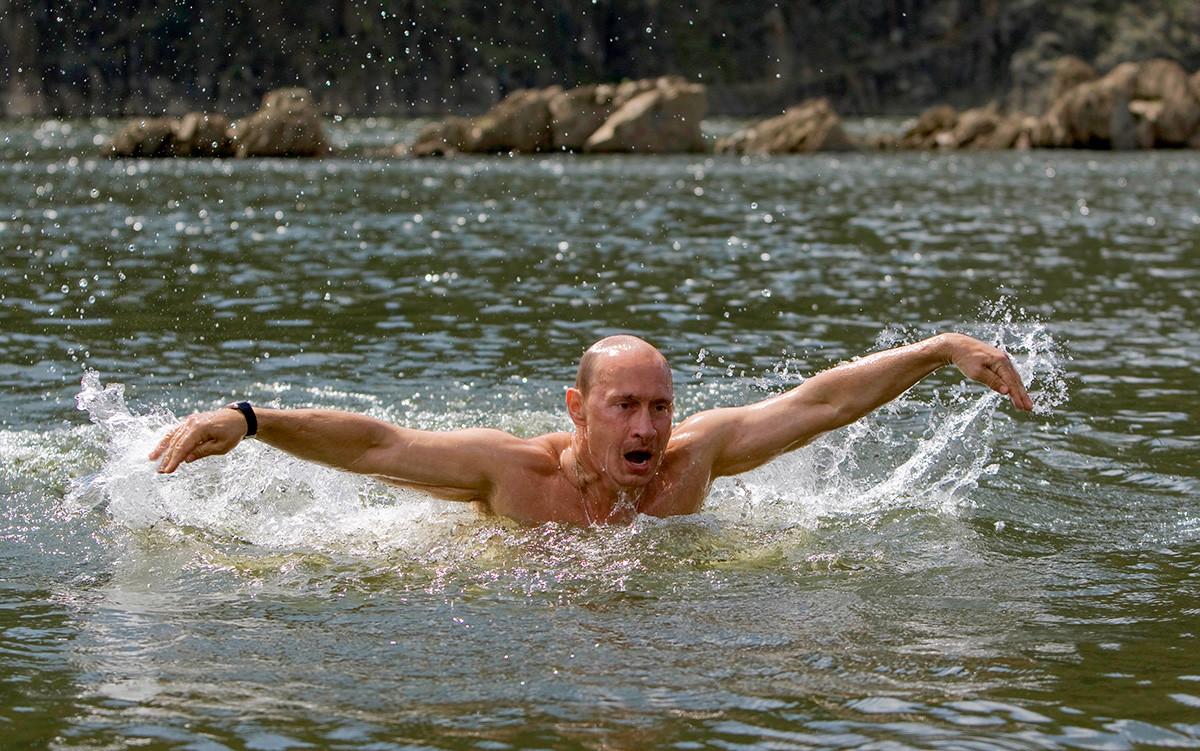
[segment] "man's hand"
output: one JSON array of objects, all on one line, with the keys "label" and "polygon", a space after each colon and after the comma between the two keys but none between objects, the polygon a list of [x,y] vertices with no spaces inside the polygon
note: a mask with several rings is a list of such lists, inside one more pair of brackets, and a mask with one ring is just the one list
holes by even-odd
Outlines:
[{"label": "man's hand", "polygon": [[959,334],[944,334],[939,337],[946,348],[947,362],[957,367],[965,376],[985,385],[1003,395],[1008,396],[1015,407],[1024,410],[1032,410],[1034,406],[1019,375],[1008,356],[999,349],[967,336]]},{"label": "man's hand", "polygon": [[189,463],[201,458],[228,453],[246,436],[247,421],[239,411],[227,408],[194,414],[168,432],[148,457],[152,461],[161,459],[158,469],[159,473],[172,473],[181,463]]}]

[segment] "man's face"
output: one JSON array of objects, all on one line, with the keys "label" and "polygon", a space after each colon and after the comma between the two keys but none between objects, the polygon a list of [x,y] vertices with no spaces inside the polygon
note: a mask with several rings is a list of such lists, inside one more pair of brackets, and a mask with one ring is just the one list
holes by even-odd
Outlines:
[{"label": "man's face", "polygon": [[578,408],[572,410],[572,417],[583,438],[591,468],[599,472],[603,481],[621,488],[639,488],[645,486],[657,472],[670,437],[673,418],[673,394],[669,369],[655,350],[633,350],[605,356],[597,365],[586,397],[580,397]]}]

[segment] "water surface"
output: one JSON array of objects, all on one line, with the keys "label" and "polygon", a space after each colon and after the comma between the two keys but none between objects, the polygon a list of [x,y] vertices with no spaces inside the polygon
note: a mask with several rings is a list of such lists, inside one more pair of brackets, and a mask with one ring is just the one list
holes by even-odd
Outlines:
[{"label": "water surface", "polygon": [[[418,122],[338,123],[342,157],[318,161],[106,161],[95,158],[112,122],[8,124],[0,145],[0,491],[3,495],[0,719],[11,742],[63,748],[967,748],[1200,747],[1200,541],[1196,365],[1200,157],[1194,153],[866,154],[775,158],[554,156],[414,161],[368,159],[378,146],[410,138]],[[561,397],[580,352],[599,336],[631,330],[658,344],[674,364],[681,413],[762,398],[859,353],[954,328],[1005,344],[1030,383],[1040,409],[1027,416],[944,371],[866,421],[715,489],[702,515],[609,528],[524,527],[295,461],[249,441],[234,454],[161,478],[142,457],[174,417],[243,397],[264,405],[341,407],[424,428],[494,425],[523,435],[567,428]]]}]

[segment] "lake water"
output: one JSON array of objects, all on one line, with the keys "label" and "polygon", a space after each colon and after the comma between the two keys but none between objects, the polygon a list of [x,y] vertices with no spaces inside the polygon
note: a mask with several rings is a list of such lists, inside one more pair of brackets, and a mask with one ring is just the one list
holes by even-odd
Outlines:
[{"label": "lake water", "polygon": [[[540,156],[393,162],[366,158],[378,146],[411,138],[418,123],[361,121],[333,126],[343,156],[320,161],[99,161],[99,144],[119,123],[7,123],[0,144],[0,593],[0,747],[204,749],[1120,749],[1200,746],[1200,332],[1200,153],[857,154],[762,158]],[[568,427],[561,401],[580,351],[603,334],[635,331],[659,346],[674,364],[680,413],[763,398],[851,356],[954,328],[1004,344],[1040,406],[1029,416],[945,370],[865,421],[715,489],[702,514],[613,528],[525,527],[295,461],[248,440],[233,454],[159,477],[144,456],[173,417],[243,398],[265,405],[341,407],[432,430],[486,424],[526,435]]]}]

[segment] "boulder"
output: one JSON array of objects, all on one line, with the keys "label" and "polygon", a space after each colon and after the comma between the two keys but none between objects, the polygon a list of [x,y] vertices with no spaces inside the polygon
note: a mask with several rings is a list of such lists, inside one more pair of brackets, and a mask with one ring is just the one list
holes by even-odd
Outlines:
[{"label": "boulder", "polygon": [[868,143],[878,148],[945,149],[1073,148],[1130,150],[1134,149],[1200,147],[1200,72],[1189,76],[1179,64],[1163,59],[1122,63],[1100,78],[1093,67],[1074,57],[1059,58],[1049,88],[1051,100],[1042,116],[1034,117],[1014,112],[1006,114],[991,106],[959,113],[949,106],[932,107],[922,114],[915,125],[898,138],[881,133],[869,137]]},{"label": "boulder", "polygon": [[1049,103],[1055,101],[1068,91],[1081,84],[1096,80],[1100,77],[1096,69],[1091,65],[1076,57],[1070,55],[1059,58],[1055,65],[1053,76],[1050,83],[1048,98]]},{"label": "boulder", "polygon": [[467,145],[472,125],[470,120],[459,117],[451,117],[435,122],[423,127],[409,152],[414,156],[420,157],[437,156],[450,156],[467,150]]},{"label": "boulder", "polygon": [[175,120],[163,117],[135,120],[129,122],[109,140],[105,148],[106,155],[113,158],[128,157],[141,158],[146,157],[155,158],[175,156],[174,147]]},{"label": "boulder", "polygon": [[173,133],[176,144],[177,155],[206,158],[228,157],[234,154],[233,141],[230,133],[231,121],[223,115],[210,113],[192,112],[175,122]]},{"label": "boulder", "polygon": [[937,136],[938,143],[942,148],[976,150],[1002,150],[1016,148],[1030,148],[1029,133],[1033,127],[1034,119],[1019,113],[1003,113],[993,106],[963,111],[959,114],[952,128],[948,131]]},{"label": "boulder", "polygon": [[411,156],[409,145],[402,143],[397,143],[392,145],[375,149],[370,154],[371,158],[386,159],[392,159],[405,158]]},{"label": "boulder", "polygon": [[939,146],[956,149],[975,148],[983,148],[998,127],[1001,117],[998,111],[992,107],[966,110],[959,114],[950,130],[937,136]]},{"label": "boulder", "polygon": [[915,124],[901,136],[895,145],[899,148],[908,149],[926,149],[937,148],[939,144],[938,139],[939,135],[953,129],[958,119],[958,112],[947,104],[926,109],[918,118]]},{"label": "boulder", "polygon": [[1028,149],[1032,146],[1031,134],[1037,119],[1031,116],[1016,112],[1001,115],[993,130],[972,143],[972,148],[983,150]]},{"label": "boulder", "polygon": [[[582,86],[565,91],[558,87],[514,92],[481,116],[472,120],[451,118],[429,125],[420,134],[409,152],[415,156],[440,156],[458,153],[541,152],[552,150],[580,151],[591,150],[656,152],[704,149],[699,125],[705,115],[706,103],[703,86],[691,85],[679,76],[609,84]],[[609,123],[608,135],[593,148],[588,146],[589,140]],[[653,94],[632,109],[625,109],[644,94]]]},{"label": "boulder", "polygon": [[268,93],[264,98],[260,110],[252,116],[234,124],[222,114],[192,112],[180,119],[166,118],[139,119],[130,122],[109,141],[105,151],[111,157],[172,157],[321,156],[331,151],[307,92],[302,89],[283,89]]},{"label": "boulder", "polygon": [[1006,149],[1012,149],[1023,143],[1028,144],[1028,138],[1022,138],[1030,125],[1024,115],[1016,114],[1003,114],[995,107],[982,107],[975,109],[967,109],[955,119],[954,126],[936,135],[937,145],[944,149],[969,149],[975,151]]},{"label": "boulder", "polygon": [[1031,147],[1031,132],[1037,119],[1017,112],[1003,112],[993,103],[989,106],[958,112],[948,105],[927,109],[918,119],[917,123],[898,138],[874,135],[868,142],[878,148],[965,150],[1000,150],[1018,148],[1027,149]]},{"label": "boulder", "polygon": [[623,81],[615,86],[614,96],[613,100],[615,108],[620,108],[641,94],[658,89],[673,89],[688,85],[687,80],[681,76],[662,76],[664,77]]},{"label": "boulder", "polygon": [[1033,140],[1035,146],[1118,149],[1146,149],[1158,147],[1193,147],[1200,142],[1196,132],[1200,125],[1200,96],[1194,75],[1190,77],[1182,67],[1171,61],[1158,59],[1140,63],[1122,63],[1101,78],[1084,82],[1062,92],[1052,103],[1037,125]]},{"label": "boulder", "polygon": [[612,114],[616,108],[617,86],[609,84],[576,87],[560,93],[551,99],[549,104],[552,147],[557,150],[581,151],[586,141]]},{"label": "boulder", "polygon": [[899,147],[899,136],[888,132],[874,132],[866,135],[865,139],[865,143],[868,148],[875,150],[891,150]]},{"label": "boulder", "polygon": [[230,121],[222,115],[197,112],[192,112],[181,119],[159,118],[135,120],[126,124],[107,144],[106,154],[111,157],[133,157],[156,158],[181,157],[227,157],[233,154],[232,143],[228,132]]},{"label": "boulder", "polygon": [[553,146],[556,150],[582,151],[589,137],[594,133],[619,109],[638,95],[658,89],[668,89],[687,85],[686,79],[676,76],[669,76],[652,79],[642,79],[614,84],[605,84],[581,86],[560,93],[550,100],[551,123]]},{"label": "boulder", "polygon": [[855,148],[855,144],[845,131],[841,120],[827,99],[821,98],[807,101],[788,109],[783,115],[763,121],[718,141],[716,147],[716,152],[751,155],[775,153],[808,153],[824,151],[843,151]]},{"label": "boulder", "polygon": [[314,157],[330,154],[331,148],[322,128],[319,116],[312,104],[310,95],[305,89],[289,88],[272,91],[264,96],[260,109],[253,115],[237,122],[232,129],[236,156],[241,157]]},{"label": "boulder", "polygon": [[1003,98],[1008,110],[1032,113],[1039,115],[1044,113],[1050,102],[1065,90],[1087,80],[1097,78],[1098,74],[1094,68],[1078,58],[1064,55],[1064,50],[1071,46],[1063,36],[1053,31],[1035,32],[1023,48],[1012,55],[1009,70],[1012,87]]},{"label": "boulder", "polygon": [[562,88],[556,86],[546,89],[532,89],[516,91],[506,97],[485,114],[474,121],[467,135],[465,150],[476,153],[495,153],[502,152],[533,153],[551,150],[553,143],[551,123],[550,101],[562,93]]},{"label": "boulder", "polygon": [[1129,106],[1137,121],[1144,122],[1155,147],[1185,147],[1200,123],[1200,97],[1193,88],[1188,74],[1178,63],[1163,59],[1154,59],[1141,64],[1134,81],[1132,99]]},{"label": "boulder", "polygon": [[[681,79],[659,79],[652,89],[637,93],[618,107],[608,119],[584,142],[584,152],[626,152],[649,153],[700,152],[706,148],[700,127],[707,110],[706,90],[703,85],[686,83]],[[624,93],[632,93],[635,88],[622,84],[617,87],[616,100],[620,101]]]},{"label": "boulder", "polygon": [[1137,64],[1126,63],[1116,67],[1101,79],[1087,81],[1067,90],[1054,100],[1035,128],[1033,141],[1035,146],[1055,148],[1134,148],[1138,143],[1138,135],[1128,106],[1137,72]]},{"label": "boulder", "polygon": [[[1189,81],[1189,85],[1192,92],[1195,97],[1200,98],[1200,70],[1190,76]],[[1188,147],[1194,149],[1200,149],[1200,126],[1189,136]]]}]

